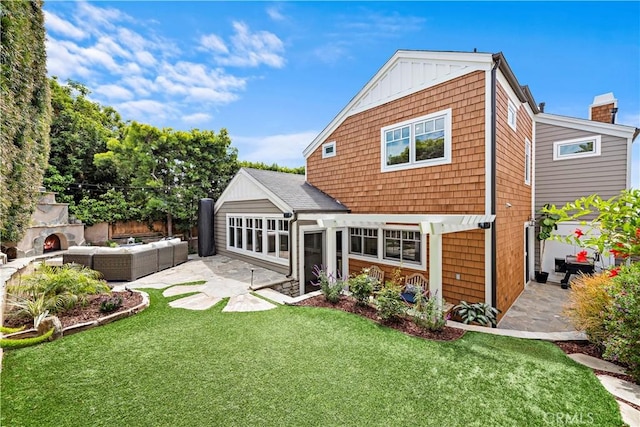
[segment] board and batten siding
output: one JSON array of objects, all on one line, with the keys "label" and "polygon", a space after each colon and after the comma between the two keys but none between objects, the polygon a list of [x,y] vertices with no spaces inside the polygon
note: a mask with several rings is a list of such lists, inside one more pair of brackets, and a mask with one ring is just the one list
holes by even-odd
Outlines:
[{"label": "board and batten siding", "polygon": [[581,197],[596,194],[600,195],[604,200],[617,195],[626,188],[627,176],[627,139],[601,134],[601,154],[597,156],[553,161],[553,146],[554,142],[599,135],[591,132],[576,130],[561,126],[537,123],[536,127],[535,168],[535,208],[537,212],[546,203],[562,206]]},{"label": "board and batten siding", "polygon": [[288,274],[288,266],[270,262],[227,250],[227,235],[226,218],[227,214],[238,214],[242,215],[263,214],[282,214],[283,212],[267,199],[256,200],[234,201],[226,202],[216,211],[214,219],[214,234],[216,250],[218,254],[227,256],[241,260],[255,265],[261,267],[284,274]]}]

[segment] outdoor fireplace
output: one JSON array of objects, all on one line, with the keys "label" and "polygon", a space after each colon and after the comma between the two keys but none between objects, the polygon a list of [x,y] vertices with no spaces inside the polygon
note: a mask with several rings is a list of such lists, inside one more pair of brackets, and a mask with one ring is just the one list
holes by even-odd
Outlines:
[{"label": "outdoor fireplace", "polygon": [[6,253],[9,259],[35,256],[55,251],[67,249],[70,245],[84,245],[84,225],[78,221],[69,221],[68,204],[64,203],[57,203],[53,192],[46,192],[44,188],[40,188],[40,197],[31,218],[31,224],[20,242],[2,242],[2,252]]}]

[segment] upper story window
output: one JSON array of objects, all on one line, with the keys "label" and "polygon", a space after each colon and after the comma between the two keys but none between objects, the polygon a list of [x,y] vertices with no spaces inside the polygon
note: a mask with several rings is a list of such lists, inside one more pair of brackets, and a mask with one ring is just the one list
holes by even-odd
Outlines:
[{"label": "upper story window", "polygon": [[532,151],[531,142],[527,139],[525,139],[525,169],[524,178],[525,184],[530,185],[531,183],[532,160]]},{"label": "upper story window", "polygon": [[553,160],[561,160],[594,156],[599,156],[601,151],[601,135],[591,137],[571,139],[571,140],[558,141],[553,143]]},{"label": "upper story window", "polygon": [[514,131],[516,130],[517,116],[517,109],[513,102],[510,100],[508,100],[507,113],[507,121],[509,125]]},{"label": "upper story window", "polygon": [[381,134],[382,172],[450,163],[451,159],[451,109],[442,111],[381,128]]},{"label": "upper story window", "polygon": [[336,141],[331,141],[333,142],[329,142],[322,145],[322,158],[326,158],[333,157],[336,155]]}]

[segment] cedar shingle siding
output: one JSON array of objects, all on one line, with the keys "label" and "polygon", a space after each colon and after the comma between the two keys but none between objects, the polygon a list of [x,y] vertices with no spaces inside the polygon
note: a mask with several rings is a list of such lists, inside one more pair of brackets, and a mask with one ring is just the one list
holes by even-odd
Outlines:
[{"label": "cedar shingle siding", "polygon": [[[336,156],[322,159],[321,144],[307,159],[307,181],[344,204],[354,213],[485,214],[485,72],[477,71],[349,117],[323,142],[336,141]],[[381,128],[413,118],[447,109],[452,108],[452,164],[381,173]],[[443,236],[443,296],[448,302],[456,303],[461,299],[472,301],[484,300],[484,232],[478,230],[451,234]],[[350,272],[356,272],[369,263],[350,260]],[[461,280],[455,280],[455,273],[461,274]],[[412,272],[408,267],[403,274]],[[392,268],[382,267],[390,272]]]}]

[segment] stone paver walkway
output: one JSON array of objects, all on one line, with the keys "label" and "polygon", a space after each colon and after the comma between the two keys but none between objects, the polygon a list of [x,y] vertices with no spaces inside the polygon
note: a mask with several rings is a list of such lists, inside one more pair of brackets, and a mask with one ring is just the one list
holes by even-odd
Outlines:
[{"label": "stone paver walkway", "polygon": [[549,282],[543,284],[531,281],[512,306],[504,315],[499,323],[497,328],[535,332],[574,332],[575,328],[571,324],[562,314],[563,308],[567,302],[570,290],[561,289],[560,284]]},{"label": "stone paver walkway", "polygon": [[[615,397],[640,406],[640,387],[636,384],[608,375],[597,375],[597,377],[605,389]],[[613,373],[619,373],[623,374],[626,372],[620,367],[612,363],[603,360],[579,353],[567,355],[577,362],[593,369]],[[617,400],[623,421],[632,427],[640,427],[640,411],[622,401]]]},{"label": "stone paver walkway", "polygon": [[[162,295],[166,297],[172,297],[184,294],[196,293],[170,302],[170,307],[196,310],[205,310],[212,307],[224,298],[230,298],[223,312],[236,311],[240,312],[265,310],[276,308],[274,304],[249,294],[252,283],[256,286],[282,282],[288,280],[284,275],[241,261],[224,256],[217,255],[212,257],[202,258],[192,256],[188,262],[172,268],[144,277],[132,282],[122,282],[115,285],[114,290],[121,290],[125,288],[153,288],[158,289],[167,288]],[[193,285],[179,285],[182,283],[197,282],[205,280],[205,284]]]}]

